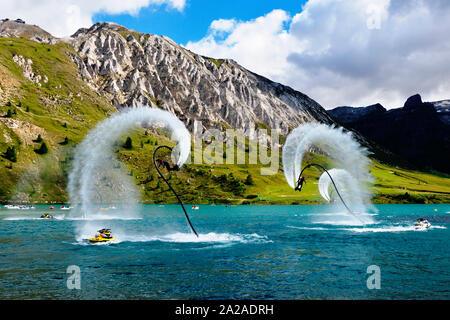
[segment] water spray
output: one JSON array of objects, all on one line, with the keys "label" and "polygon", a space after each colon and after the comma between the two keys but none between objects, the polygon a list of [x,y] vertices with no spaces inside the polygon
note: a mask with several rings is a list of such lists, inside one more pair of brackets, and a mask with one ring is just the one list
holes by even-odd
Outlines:
[{"label": "water spray", "polygon": [[158,147],[154,150],[153,157],[153,162],[157,171],[160,176],[165,182],[176,197],[183,210],[186,217],[188,223],[191,229],[196,236],[199,237],[198,234],[192,224],[186,210],[182,201],[178,195],[169,182],[162,173],[159,168],[160,165],[164,165],[168,171],[180,170],[177,164],[172,168],[167,164],[169,163],[164,162],[161,160],[157,160],[156,157],[157,152],[159,149],[166,148],[172,151],[172,148],[168,146],[164,145],[163,145]]},{"label": "water spray", "polygon": [[[305,123],[294,129],[288,136],[282,152],[283,170],[287,183],[295,190],[300,191],[303,177],[303,172],[310,167],[315,167],[324,172],[319,180],[319,191],[324,198],[329,201],[328,187],[331,186],[350,215],[362,223],[360,214],[372,210],[376,210],[370,203],[372,196],[368,185],[374,180],[368,169],[370,162],[367,156],[369,152],[355,140],[351,132],[346,132],[341,128],[318,123]],[[329,159],[335,169],[328,170],[316,163],[311,163],[302,168],[304,157],[308,151]],[[366,223],[371,222],[369,217]]]},{"label": "water spray", "polygon": [[303,172],[308,168],[314,166],[322,170],[327,174],[331,181],[333,185],[335,190],[341,201],[349,213],[357,219],[362,223],[364,224],[364,222],[356,216],[348,206],[341,195],[332,177],[328,171],[324,167],[320,165],[315,163],[313,163],[306,165],[301,171],[299,177],[297,181],[297,185],[295,189],[297,191],[301,191],[302,187],[302,184],[304,180],[303,177]]},{"label": "water spray", "polygon": [[[171,113],[157,108],[139,107],[125,109],[98,123],[96,127],[92,129],[75,149],[73,165],[69,174],[68,189],[70,201],[76,207],[71,213],[72,217],[81,217],[82,221],[76,227],[79,238],[84,238],[96,230],[103,228],[100,224],[103,217],[109,219],[113,217],[121,219],[136,218],[140,216],[137,205],[140,201],[140,192],[126,168],[121,168],[119,160],[116,155],[117,151],[118,141],[122,136],[135,128],[144,127],[164,128],[164,130],[176,144],[172,151],[177,168],[181,168],[189,157],[191,146],[191,136],[184,123]],[[120,210],[108,210],[112,207],[121,206]],[[103,209],[108,209],[107,215]],[[106,205],[108,208],[99,207]]]}]

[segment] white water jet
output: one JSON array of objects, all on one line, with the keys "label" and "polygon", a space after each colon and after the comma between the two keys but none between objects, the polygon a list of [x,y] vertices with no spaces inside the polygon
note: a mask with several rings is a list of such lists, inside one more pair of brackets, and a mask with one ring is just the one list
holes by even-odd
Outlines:
[{"label": "white water jet", "polygon": [[72,169],[69,175],[68,190],[71,203],[76,205],[76,213],[81,214],[84,219],[94,218],[96,214],[107,214],[111,216],[118,215],[131,217],[136,215],[134,209],[139,200],[140,192],[126,170],[120,168],[119,160],[114,156],[114,144],[127,132],[140,125],[163,127],[169,131],[173,140],[177,143],[172,153],[172,158],[180,168],[186,161],[190,155],[191,141],[189,132],[181,121],[169,112],[154,108],[142,107],[135,107],[115,114],[99,123],[95,128],[91,130],[80,144],[76,147]]},{"label": "white water jet", "polygon": [[[352,209],[357,212],[363,212],[365,208],[361,193],[358,188],[358,183],[354,177],[349,173],[346,170],[333,168],[334,169],[327,170],[335,183],[340,195],[347,204],[351,205]],[[319,191],[323,198],[329,202],[338,203],[340,200],[329,176],[325,171],[320,177],[318,185]]]},{"label": "white water jet", "polygon": [[[331,162],[333,167],[328,170],[344,200],[354,213],[362,213],[374,209],[370,202],[372,196],[367,186],[373,181],[368,169],[370,161],[367,157],[368,153],[352,136],[351,132],[344,132],[342,128],[337,128],[317,123],[305,123],[293,130],[288,136],[282,152],[283,160],[283,166],[285,177],[289,184],[294,190],[302,168],[308,163],[302,164],[305,153],[308,151],[326,156]],[[330,187],[331,179],[324,173],[319,180],[319,190],[321,194],[327,201],[331,201],[330,192]],[[368,218],[364,218],[364,223],[369,223]],[[341,205],[340,200],[335,203]]]}]

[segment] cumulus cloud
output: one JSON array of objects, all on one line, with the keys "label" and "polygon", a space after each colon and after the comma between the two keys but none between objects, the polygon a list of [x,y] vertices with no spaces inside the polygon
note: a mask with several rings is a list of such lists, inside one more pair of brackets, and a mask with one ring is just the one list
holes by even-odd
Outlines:
[{"label": "cumulus cloud", "polygon": [[234,28],[236,23],[236,19],[217,19],[219,20],[214,20],[210,25],[210,29],[213,34],[218,34],[231,32]]},{"label": "cumulus cloud", "polygon": [[92,25],[92,18],[94,14],[99,13],[115,14],[126,13],[133,15],[137,14],[139,10],[150,5],[166,5],[171,8],[181,11],[185,6],[186,0],[97,0],[93,1],[89,0],[42,0],[38,1],[32,0],[2,0],[1,7],[1,13],[3,17],[8,17],[12,19],[18,18],[22,18],[28,23],[38,25],[52,34],[59,37],[68,36],[72,34],[81,27],[88,27]]},{"label": "cumulus cloud", "polygon": [[234,21],[224,37],[218,36],[212,24],[207,35],[199,41],[186,43],[187,48],[205,55],[220,58],[232,58],[251,70],[306,93],[327,108],[343,105],[359,106],[380,102],[388,108],[401,106],[408,96],[419,92],[426,101],[450,99],[450,39],[447,34],[450,29],[450,2],[443,0],[389,0],[363,0],[359,1],[347,0],[334,1],[328,0],[310,0],[292,18],[284,10],[275,10],[259,18],[248,21]]},{"label": "cumulus cloud", "polygon": [[291,19],[285,11],[281,10],[274,10],[266,15],[250,21],[234,21],[233,28],[227,30],[228,33],[224,39],[217,35],[216,25],[218,20],[214,21],[209,28],[209,34],[204,38],[197,42],[190,42],[185,46],[195,52],[209,56],[218,57],[232,58],[252,70],[273,78],[280,78],[284,72],[289,50],[290,51],[294,50],[294,40],[285,29],[285,25]]}]

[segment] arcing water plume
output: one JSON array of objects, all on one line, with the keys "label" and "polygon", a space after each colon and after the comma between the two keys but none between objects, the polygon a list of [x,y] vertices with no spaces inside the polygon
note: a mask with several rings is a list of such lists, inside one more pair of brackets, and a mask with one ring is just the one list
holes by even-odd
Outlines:
[{"label": "arcing water plume", "polygon": [[365,210],[361,196],[358,187],[358,182],[346,170],[342,169],[334,169],[328,170],[331,177],[327,174],[325,172],[320,176],[318,185],[320,194],[323,198],[329,202],[337,203],[339,200],[339,198],[334,187],[332,183],[331,178],[333,179],[339,192],[341,196],[345,202],[351,204],[354,211],[361,211]]},{"label": "arcing water plume", "polygon": [[[76,204],[82,204],[79,208],[83,217],[88,219],[91,215],[99,212],[98,206],[108,206],[104,209],[119,205],[117,212],[121,215],[133,215],[133,204],[137,204],[140,192],[127,172],[120,168],[120,164],[114,155],[114,143],[128,131],[138,125],[151,125],[158,126],[162,125],[169,130],[177,144],[172,153],[173,160],[180,168],[189,157],[191,145],[190,135],[184,124],[177,118],[168,112],[159,109],[144,107],[137,107],[120,112],[101,122],[89,132],[83,141],[76,147],[73,167],[69,175],[68,191],[71,203]],[[107,213],[114,215],[114,209]],[[124,205],[128,210],[124,211]]]},{"label": "arcing water plume", "polygon": [[[330,168],[329,172],[345,201],[354,212],[362,212],[367,211],[370,204],[371,194],[368,190],[368,184],[373,180],[368,170],[369,162],[367,157],[368,151],[355,141],[350,132],[344,132],[342,128],[337,128],[317,123],[307,123],[301,125],[292,131],[288,136],[282,152],[284,173],[287,181],[290,186],[295,189],[302,167],[307,165],[302,163],[306,150],[324,155],[332,162],[335,169]],[[329,201],[331,200],[329,193],[331,179],[326,175],[322,175],[319,185],[319,191],[324,198]]]}]

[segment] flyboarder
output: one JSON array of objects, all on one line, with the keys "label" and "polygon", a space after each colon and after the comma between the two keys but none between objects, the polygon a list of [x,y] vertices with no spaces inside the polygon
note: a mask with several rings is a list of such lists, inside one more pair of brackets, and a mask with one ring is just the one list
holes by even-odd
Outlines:
[{"label": "flyboarder", "polygon": [[302,187],[305,182],[306,185],[306,180],[304,176],[300,176],[297,182],[297,187],[296,185],[295,191],[301,191],[302,189]]},{"label": "flyboarder", "polygon": [[183,203],[173,188],[170,183],[164,176],[161,172],[159,168],[160,166],[164,166],[168,171],[171,171],[180,170],[179,166],[175,164],[171,169],[169,162],[160,159],[156,159],[156,155],[158,150],[162,148],[165,148],[171,151],[172,151],[172,148],[168,146],[164,145],[163,145],[156,148],[153,153],[153,162],[157,171],[160,176],[165,182],[176,197],[178,201],[181,206],[186,218],[189,225],[193,233],[198,237],[198,233],[195,230],[190,220]]},{"label": "flyboarder", "polygon": [[158,167],[162,166],[166,168],[169,171],[178,171],[179,169],[178,165],[176,163],[172,168],[168,162],[162,159],[156,159]]}]

